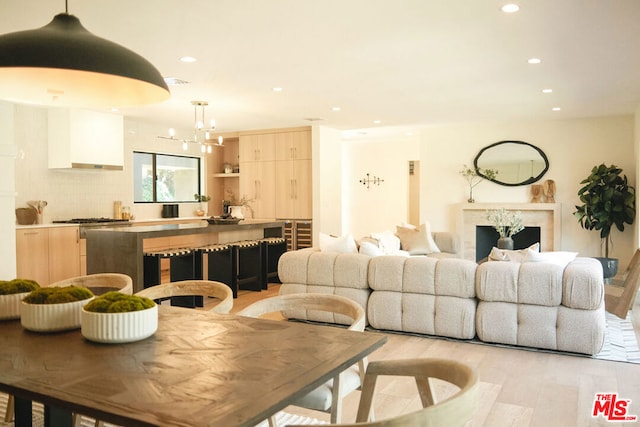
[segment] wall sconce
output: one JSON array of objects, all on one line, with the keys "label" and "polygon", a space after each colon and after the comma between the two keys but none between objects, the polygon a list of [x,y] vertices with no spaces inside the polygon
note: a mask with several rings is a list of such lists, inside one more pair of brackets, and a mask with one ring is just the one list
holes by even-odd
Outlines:
[{"label": "wall sconce", "polygon": [[366,178],[359,180],[360,183],[364,185],[368,189],[370,188],[370,184],[374,184],[379,186],[384,180],[379,177],[373,176],[373,178],[370,178],[370,174],[366,172]]}]

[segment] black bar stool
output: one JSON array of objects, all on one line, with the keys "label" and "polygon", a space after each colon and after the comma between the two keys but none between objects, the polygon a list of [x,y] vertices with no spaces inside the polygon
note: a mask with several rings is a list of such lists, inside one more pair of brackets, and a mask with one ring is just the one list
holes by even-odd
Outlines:
[{"label": "black bar stool", "polygon": [[[144,253],[143,261],[144,275],[144,288],[156,285],[161,284],[161,259],[169,259],[169,268],[170,282],[197,279],[195,271],[195,254],[193,250],[189,248],[179,248],[156,251],[149,251]],[[194,308],[196,306],[203,307],[202,297],[180,297],[171,297],[171,305]]]},{"label": "black bar stool", "polygon": [[236,271],[236,251],[234,247],[228,244],[214,244],[203,247],[197,248],[196,255],[196,274],[199,274],[202,279],[204,275],[203,268],[204,262],[203,255],[207,253],[207,280],[221,282],[226,284],[231,288],[234,298],[237,298],[238,290]]},{"label": "black bar stool", "polygon": [[285,237],[268,237],[258,240],[262,246],[262,289],[268,289],[268,284],[270,279],[279,282],[278,273],[278,263],[280,256],[287,251],[287,245]]},{"label": "black bar stool", "polygon": [[250,240],[235,242],[228,244],[234,248],[236,260],[236,275],[238,288],[244,290],[261,291],[262,287],[262,256],[261,251],[262,247],[260,241]]}]

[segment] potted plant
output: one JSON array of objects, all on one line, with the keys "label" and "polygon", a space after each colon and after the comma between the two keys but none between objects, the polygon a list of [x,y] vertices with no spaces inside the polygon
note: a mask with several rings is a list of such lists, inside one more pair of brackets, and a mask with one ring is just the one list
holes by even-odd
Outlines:
[{"label": "potted plant", "polygon": [[206,216],[208,212],[208,203],[211,199],[211,197],[207,195],[199,194],[195,193],[194,195],[194,199],[198,202],[200,203],[200,207],[201,208],[196,211],[196,215],[201,216]]},{"label": "potted plant", "polygon": [[129,295],[116,291],[111,291],[97,297],[83,307],[81,317],[81,334],[90,341],[105,343],[124,343],[137,341],[147,338],[156,332],[158,324],[158,312],[156,303],[149,298],[133,295]]},{"label": "potted plant", "polygon": [[[468,182],[469,186],[469,194],[468,203],[474,203],[475,201],[473,197],[473,189],[481,182],[485,179],[484,176],[491,180],[495,178],[499,171],[492,169],[484,169],[478,168],[478,170],[467,166],[468,165],[464,164],[463,169],[459,171],[459,174]],[[478,171],[482,173],[483,176],[479,175]]]},{"label": "potted plant", "polygon": [[52,332],[80,328],[80,318],[81,308],[95,296],[88,288],[73,286],[62,287],[44,287],[33,290],[23,298],[21,308],[21,324],[26,329],[39,332]]},{"label": "potted plant", "polygon": [[38,283],[32,280],[26,279],[14,279],[10,281],[0,281],[0,320],[16,319],[20,317],[20,304],[23,298],[30,292],[40,287]]},{"label": "potted plant", "polygon": [[509,211],[503,208],[487,212],[487,219],[499,235],[497,246],[500,249],[505,249],[514,250],[514,244],[512,236],[516,234],[524,229],[522,214],[518,211]]},{"label": "potted plant", "polygon": [[604,257],[596,257],[603,265],[604,277],[609,278],[617,275],[618,260],[614,258],[609,258],[609,248],[611,240],[611,232],[614,225],[620,232],[624,231],[625,224],[633,224],[635,216],[635,188],[629,185],[626,175],[622,175],[622,169],[614,165],[608,166],[604,164],[592,167],[591,174],[579,183],[584,185],[579,189],[577,193],[582,204],[575,206],[576,210],[574,214],[583,229],[599,231],[600,237],[604,243]]}]

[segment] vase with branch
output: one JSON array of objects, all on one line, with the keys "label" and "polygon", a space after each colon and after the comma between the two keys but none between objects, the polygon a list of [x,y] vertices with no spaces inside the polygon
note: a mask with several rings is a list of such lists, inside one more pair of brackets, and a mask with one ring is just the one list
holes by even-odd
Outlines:
[{"label": "vase with branch", "polygon": [[244,210],[249,211],[251,215],[251,219],[255,217],[255,213],[251,205],[251,204],[256,199],[252,199],[245,195],[244,195],[239,199],[237,199],[233,191],[227,188],[225,199],[223,202],[224,205],[228,206],[230,211],[231,211],[233,207],[240,207]]},{"label": "vase with branch", "polygon": [[495,210],[487,211],[487,219],[499,235],[497,245],[499,249],[513,249],[513,236],[524,229],[522,213],[519,211],[510,211],[503,208]]},{"label": "vase with branch", "polygon": [[[485,169],[479,168],[477,169],[469,167],[464,163],[463,168],[459,173],[467,182],[469,186],[469,194],[468,203],[474,203],[475,201],[473,197],[473,189],[486,178],[486,179],[493,180],[499,172],[493,169]],[[480,172],[483,175],[479,175]]]}]

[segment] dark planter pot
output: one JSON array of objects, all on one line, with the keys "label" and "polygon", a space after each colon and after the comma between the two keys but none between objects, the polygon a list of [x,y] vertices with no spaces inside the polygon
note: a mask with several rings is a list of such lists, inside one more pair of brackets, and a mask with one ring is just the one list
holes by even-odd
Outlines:
[{"label": "dark planter pot", "polygon": [[603,270],[603,275],[604,279],[608,279],[613,277],[617,274],[619,262],[619,259],[600,257],[594,257],[602,264]]}]

